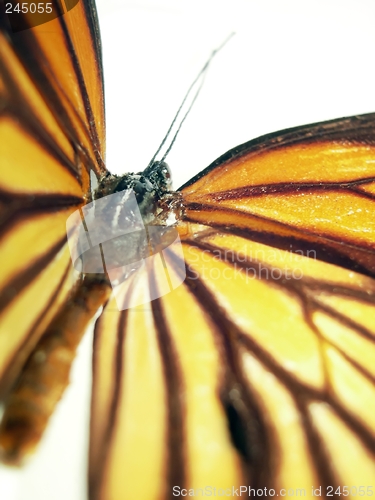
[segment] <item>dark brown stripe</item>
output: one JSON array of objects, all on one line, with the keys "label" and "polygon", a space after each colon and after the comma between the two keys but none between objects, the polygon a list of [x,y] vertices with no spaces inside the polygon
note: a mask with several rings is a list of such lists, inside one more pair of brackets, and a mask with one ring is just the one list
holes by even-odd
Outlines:
[{"label": "dark brown stripe", "polygon": [[17,295],[29,285],[45,268],[66,243],[66,236],[65,236],[52,246],[46,253],[39,257],[33,262],[30,265],[27,269],[20,272],[4,285],[0,297],[0,312],[6,308],[13,300],[16,300]]},{"label": "dark brown stripe", "polygon": [[[161,299],[155,299],[151,303],[158,343],[161,356],[167,396],[168,419],[167,426],[168,463],[166,475],[166,498],[172,497],[173,486],[186,487],[185,424],[185,420],[184,416],[186,411],[184,397],[184,386],[182,373],[178,361],[178,353],[169,330],[169,326],[165,317]],[[150,272],[150,288],[151,296],[158,296],[157,289],[156,279],[154,275]]]},{"label": "dark brown stripe", "polygon": [[[2,110],[2,115],[7,114],[12,117],[16,117],[19,125],[20,123],[25,134],[34,139],[36,145],[39,145],[77,180],[81,181],[78,168],[66,155],[60,148],[57,143],[44,127],[42,123],[37,117],[31,108],[26,98],[24,98],[16,83],[12,78],[5,67],[0,60],[0,73],[4,81],[6,88],[11,90],[11,99]],[[58,121],[54,111],[53,113],[54,118]],[[66,129],[62,129],[62,130],[66,136]]]},{"label": "dark brown stripe", "polygon": [[375,436],[367,429],[363,425],[356,417],[350,414],[342,407],[341,403],[332,396],[331,397],[298,381],[291,375],[284,370],[281,366],[274,362],[273,358],[261,347],[252,339],[244,333],[237,329],[240,340],[264,365],[272,373],[277,377],[279,381],[283,383],[297,403],[299,398],[305,399],[306,403],[316,401],[325,403],[332,407],[332,408],[346,425],[356,434],[364,447],[373,454],[375,453]]},{"label": "dark brown stripe", "polygon": [[32,195],[27,195],[19,197],[15,196],[13,201],[6,203],[0,192],[0,203],[3,202],[6,207],[0,217],[0,240],[5,238],[7,233],[11,231],[17,222],[22,221],[23,219],[27,221],[29,217],[36,216],[42,214],[51,214],[51,217],[55,213],[73,206],[79,207],[82,203],[83,199],[72,197],[68,197],[56,195],[56,197],[52,196],[36,196],[35,200]]},{"label": "dark brown stripe", "polygon": [[308,277],[303,278],[303,284],[305,288],[304,292],[309,295],[312,291],[323,292],[327,292],[333,295],[338,295],[347,298],[353,298],[365,304],[375,304],[375,281],[368,280],[368,287],[365,289],[352,285],[345,285],[333,282],[320,280]]},{"label": "dark brown stripe", "polygon": [[305,398],[307,402],[318,401],[327,403],[358,437],[361,441],[362,445],[372,453],[375,454],[375,436],[363,426],[363,424],[354,416],[350,414],[343,408],[341,404],[334,396],[330,396],[301,382],[300,382],[287,372],[278,364],[274,360],[266,351],[251,338],[238,328],[234,326],[242,343],[264,364],[266,368],[278,378],[288,389],[296,401],[300,398]]},{"label": "dark brown stripe", "polygon": [[353,192],[357,194],[362,198],[368,199],[374,201],[375,199],[375,193],[372,193],[360,187],[359,188],[355,187],[351,187],[351,192]]},{"label": "dark brown stripe", "polygon": [[[339,321],[346,327],[354,331],[361,336],[373,342],[374,340],[374,334],[349,318],[339,313],[333,309],[320,304],[320,302],[315,300],[310,296],[313,289],[318,293],[323,290],[328,291],[333,295],[349,296],[367,304],[375,304],[375,295],[369,295],[370,290],[363,290],[359,288],[351,287],[346,287],[342,285],[327,281],[302,278],[298,280],[285,280],[273,277],[270,271],[267,275],[266,281],[273,286],[284,289],[293,295],[297,295],[302,302],[310,311],[322,310],[335,319]],[[246,259],[240,261],[236,258],[236,254],[232,252],[232,259],[226,259],[227,253],[221,250],[230,250],[221,248],[197,240],[185,241],[182,244],[194,246],[217,256],[220,261],[238,269],[243,272],[248,269],[247,265],[254,271],[258,279],[265,279],[262,276],[262,270],[271,271],[272,267],[262,263]],[[349,363],[354,367],[371,383],[375,383],[375,377],[366,370],[337,346],[325,337],[316,326],[311,317],[311,312],[306,319],[310,325],[311,329],[321,338],[336,348]]]},{"label": "dark brown stripe", "polygon": [[[111,447],[116,426],[117,412],[118,406],[120,401],[122,385],[124,362],[124,349],[126,330],[126,326],[128,318],[128,310],[124,310],[119,313],[119,318],[117,332],[116,354],[114,370],[114,376],[113,391],[111,399],[106,428],[103,434],[103,439],[99,446],[101,449],[101,462],[90,463],[89,476],[89,499],[96,500],[100,498],[100,488],[104,478]],[[95,387],[96,375],[100,362],[100,355],[97,351],[99,337],[102,337],[104,332],[100,321],[98,321],[95,327],[94,334],[93,363],[93,376],[91,410],[91,415],[95,406]],[[90,442],[99,439],[91,434],[90,438]],[[89,448],[93,447],[91,443]],[[92,454],[90,450],[89,456]]]},{"label": "dark brown stripe", "polygon": [[321,486],[324,493],[322,495],[324,499],[326,497],[325,492],[330,491],[326,489],[331,485],[335,490],[343,484],[335,470],[335,466],[329,454],[325,443],[311,417],[308,410],[306,401],[300,400],[298,394],[293,394],[292,397],[300,416],[302,425],[304,430],[311,461],[316,474],[318,478],[318,483],[314,485],[314,489]]},{"label": "dark brown stripe", "polygon": [[[202,280],[193,275],[191,269],[187,268],[187,276],[185,284],[202,308],[202,313],[214,327],[213,331],[217,343],[222,346],[224,386],[221,387],[219,396],[228,417],[228,429],[231,435],[233,443],[240,453],[246,478],[249,484],[255,488],[267,486],[271,487],[275,486],[273,476],[276,463],[270,447],[271,440],[267,431],[268,425],[257,402],[257,398],[245,382],[246,378],[241,367],[240,354],[241,343],[239,343],[236,328],[226,315],[212,293],[207,289]],[[239,396],[234,400],[231,395],[234,389]],[[235,412],[236,418],[230,422],[230,414]],[[241,445],[239,445],[237,436],[241,436]],[[228,412],[229,407],[233,409]]]},{"label": "dark brown stripe", "polygon": [[[322,233],[316,234],[310,229],[306,228],[302,228],[264,216],[263,216],[242,210],[203,203],[185,203],[185,210],[195,211],[199,212],[203,210],[204,211],[216,213],[220,212],[235,216],[248,217],[249,220],[254,219],[267,222],[289,230],[300,233],[301,237],[318,238],[327,242],[327,244],[331,242],[334,243],[345,244],[371,252],[374,256],[375,261],[375,249],[374,245],[366,242],[357,242],[345,237]],[[185,218],[186,221],[202,223],[201,221],[195,220],[190,216]],[[206,224],[213,226],[211,222],[207,221]],[[239,229],[238,226],[233,228],[234,230]],[[251,227],[247,229],[251,232]]]},{"label": "dark brown stripe", "polygon": [[[19,105],[14,106],[8,105],[7,110],[8,114],[22,125],[22,132],[33,140],[35,146],[41,148],[49,155],[73,177],[82,187],[82,177],[78,167],[62,150],[58,144],[45,128],[41,121],[36,118],[36,116],[31,114],[31,110],[28,107],[25,101],[23,104],[22,109]],[[72,152],[74,152],[74,148],[72,144]],[[47,169],[45,175],[49,175]]]},{"label": "dark brown stripe", "polygon": [[340,354],[348,363],[353,368],[365,378],[369,383],[374,385],[375,387],[375,379],[374,372],[370,373],[366,367],[366,369],[361,365],[354,359],[349,355],[343,351],[341,347],[325,337],[324,340],[338,351]]},{"label": "dark brown stripe", "polygon": [[[230,321],[225,312],[222,311],[212,295],[203,284],[200,280],[193,276],[191,282],[187,279],[186,283],[191,286],[191,290],[198,299],[205,307],[210,317],[215,319],[219,331],[226,331],[228,336],[233,335],[241,341],[238,345],[243,345],[253,353],[263,364],[272,373],[286,386],[300,408],[302,403],[306,407],[306,411],[303,412],[303,421],[308,419],[307,412],[307,402],[316,400],[327,403],[336,413],[360,439],[364,447],[374,454],[375,450],[375,438],[373,434],[364,427],[362,423],[344,409],[336,397],[314,389],[300,382],[288,373],[274,361],[267,351],[244,333]],[[335,478],[325,462],[318,463],[314,461],[324,484],[334,484]],[[316,442],[317,436],[312,429],[307,429],[308,424],[304,424],[306,432],[308,433],[308,440],[310,444]],[[315,454],[316,444],[310,452]],[[191,272],[188,267],[188,274]],[[322,447],[322,443],[318,446]]]},{"label": "dark brown stripe", "polygon": [[[198,213],[203,210],[208,212],[207,219],[204,223],[223,232],[238,236],[276,248],[294,252],[298,250],[307,251],[315,250],[317,260],[333,264],[375,278],[375,249],[369,244],[347,241],[327,235],[318,235],[275,220],[248,213],[221,207],[194,203],[186,205],[186,209],[191,210],[189,216],[185,216],[184,221],[194,223],[202,224],[201,220],[194,218],[194,210]],[[230,217],[239,215],[248,219],[249,226],[237,226],[233,224],[218,223],[209,219],[209,212],[218,213],[216,212],[226,213]],[[254,229],[250,226],[252,219],[274,225],[274,231]],[[277,233],[278,228],[295,233],[299,233],[299,238],[295,235],[283,236]],[[352,248],[359,251],[363,254],[363,261],[359,262],[357,258],[353,256]],[[344,246],[347,251],[348,255],[339,250]]]},{"label": "dark brown stripe", "polygon": [[[102,46],[100,30],[97,9],[94,1],[88,0],[82,4],[86,13],[86,17],[90,32],[91,36],[91,41],[94,47],[94,53],[95,53],[98,72],[99,77],[101,82],[102,88],[104,90],[104,77],[102,57]],[[103,100],[104,98],[104,92],[103,93]]]},{"label": "dark brown stripe", "polygon": [[[303,297],[304,307],[304,312],[305,320],[308,324],[311,330],[314,331],[319,340],[319,347],[323,361],[324,374],[326,381],[328,394],[335,398],[335,391],[331,383],[330,371],[328,369],[325,350],[323,347],[323,343],[327,343],[337,351],[348,363],[353,368],[359,373],[371,384],[375,385],[375,376],[361,365],[352,357],[345,352],[342,347],[327,337],[324,333],[315,323],[313,319],[313,313],[321,310],[318,301],[313,301],[307,294]],[[364,328],[357,329],[355,323],[341,314],[341,323],[348,328],[351,328],[357,334],[362,335]],[[372,338],[369,339],[374,343]],[[328,315],[330,314],[326,311]]]},{"label": "dark brown stripe", "polygon": [[[68,277],[72,268],[70,262],[69,262],[60,281],[47,304],[30,329],[26,334],[22,342],[5,369],[4,374],[0,380],[0,394],[4,397],[9,389],[14,377],[12,367],[19,366],[20,362],[19,360],[21,355],[25,362],[31,351],[29,345],[31,342],[35,345],[39,339],[33,339],[33,334],[36,329],[56,300],[63,286],[65,281]],[[40,336],[44,335],[42,331]],[[61,307],[65,307],[63,303]],[[68,295],[67,300],[70,299]],[[59,310],[55,313],[58,314]]]},{"label": "dark brown stripe", "polygon": [[[239,260],[235,251],[231,251],[229,248],[219,247],[203,242],[197,238],[198,239],[192,240],[187,239],[181,243],[185,246],[189,246],[198,248],[204,252],[209,252],[213,258],[220,260],[220,261],[238,269],[245,274],[246,274],[249,269],[254,272],[254,277],[266,280],[270,286],[274,286],[285,289],[295,294],[295,283],[299,284],[299,280],[291,280],[287,282],[281,278],[286,276],[282,269],[276,266],[271,266],[261,261],[253,260],[246,258]],[[276,269],[281,272],[280,278],[272,276],[272,271]],[[231,252],[232,259],[227,258],[229,252]]]},{"label": "dark brown stripe", "polygon": [[375,195],[356,188],[361,185],[375,182],[375,177],[363,178],[347,182],[324,182],[320,181],[308,182],[289,182],[269,184],[243,186],[239,188],[225,190],[208,194],[202,194],[200,198],[209,202],[215,201],[232,200],[248,198],[254,198],[266,196],[292,194],[297,195],[301,193],[313,193],[321,191],[327,192],[327,191],[340,193],[345,192],[349,194],[356,194],[364,198],[375,199]]},{"label": "dark brown stripe", "polygon": [[17,210],[29,210],[27,211],[42,209],[50,209],[54,211],[59,210],[62,208],[67,208],[78,205],[83,204],[84,200],[83,196],[81,197],[66,194],[53,193],[49,194],[39,193],[14,193],[5,191],[0,189],[0,201],[4,203],[8,206],[11,205]]},{"label": "dark brown stripe", "polygon": [[[336,489],[340,484],[331,459],[320,435],[309,413],[308,408],[309,401],[306,395],[296,392],[292,396],[297,409],[302,416],[301,423],[305,431],[305,436],[315,472],[318,478],[322,478],[319,482],[319,486],[323,486],[323,491],[327,491],[327,487],[332,486]],[[302,302],[303,313],[306,322],[312,331],[315,333],[319,340],[319,352],[321,357],[323,368],[323,374],[325,382],[323,391],[328,398],[333,396],[332,386],[326,361],[326,354],[324,350],[322,341],[323,337],[320,331],[313,321],[312,316],[313,307],[300,290],[300,298]]]},{"label": "dark brown stripe", "polygon": [[[0,27],[5,33],[8,40],[24,67],[31,80],[39,91],[44,101],[67,138],[70,142],[74,151],[80,151],[81,155],[85,158],[84,164],[88,172],[92,168],[97,171],[97,169],[92,160],[88,152],[82,145],[77,131],[65,107],[56,88],[63,94],[70,109],[82,126],[82,130],[90,140],[88,125],[83,123],[76,110],[68,98],[65,91],[61,86],[44,55],[44,51],[35,36],[32,29],[18,32],[15,36],[11,31],[9,26],[0,24]],[[11,86],[7,85],[7,89],[11,92],[13,103],[22,102],[25,104],[25,100],[20,93],[21,102],[14,94],[17,85],[13,82]],[[33,113],[29,111],[29,118],[30,124],[35,117]],[[17,106],[17,113],[22,113],[22,109]],[[74,171],[79,175],[79,168]]]},{"label": "dark brown stripe", "polygon": [[[73,42],[70,36],[69,31],[65,22],[64,15],[59,20],[71,58],[78,83],[85,110],[88,127],[90,131],[90,136],[95,156],[99,166],[103,169],[104,167],[103,161],[100,153],[101,151],[101,147],[96,126],[96,121],[92,109],[86,85]],[[92,2],[88,2],[88,4],[84,6],[86,17],[85,19],[89,28],[91,35],[100,36],[98,25],[93,26],[92,22],[97,22],[97,16],[95,4]],[[99,71],[97,76],[101,79],[102,89],[103,87],[103,79],[101,63],[101,54],[95,53],[95,51],[101,49],[101,43],[93,43],[92,38],[91,39],[91,45],[96,57],[95,56],[96,69]]]},{"label": "dark brown stripe", "polygon": [[358,323],[354,321],[348,317],[340,313],[336,310],[329,306],[323,303],[318,300],[310,300],[313,307],[317,310],[322,311],[348,328],[355,331],[358,335],[364,338],[373,342],[375,341],[375,332],[372,332]]},{"label": "dark brown stripe", "polygon": [[[229,248],[216,246],[197,238],[193,240],[186,239],[182,243],[183,245],[195,247],[212,254],[213,258],[219,259],[220,261],[238,269],[246,274],[249,269],[253,270],[255,276],[259,279],[265,279],[270,285],[287,290],[291,293],[301,295],[301,287],[303,287],[306,295],[313,290],[330,292],[331,294],[355,298],[366,303],[375,304],[375,281],[372,288],[364,290],[354,286],[347,286],[327,280],[325,281],[303,276],[299,279],[295,279],[283,280],[282,278],[285,274],[281,268],[276,263],[273,267],[262,261],[245,258],[240,260],[235,252]],[[280,277],[274,277],[271,272],[276,269],[281,272]],[[227,258],[229,253],[231,254],[231,259]]]},{"label": "dark brown stripe", "polygon": [[[234,446],[240,454],[244,475],[252,487],[274,486],[271,471],[276,470],[277,456],[271,452],[271,437],[267,430],[268,425],[262,416],[262,412],[258,405],[256,396],[249,390],[243,374],[239,357],[239,345],[230,321],[222,321],[224,315],[218,316],[220,307],[215,298],[187,264],[185,285],[202,309],[202,313],[212,328],[215,343],[220,353],[222,373],[220,377],[222,380],[218,389],[218,397],[222,404],[227,418],[228,429]],[[167,258],[177,274],[183,279],[184,277],[181,272],[182,263],[179,257],[172,252],[168,252]]]}]

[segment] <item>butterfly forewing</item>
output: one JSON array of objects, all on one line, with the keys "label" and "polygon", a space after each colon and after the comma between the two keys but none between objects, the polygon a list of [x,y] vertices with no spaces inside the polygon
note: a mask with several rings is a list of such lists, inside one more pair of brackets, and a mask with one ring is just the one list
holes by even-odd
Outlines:
[{"label": "butterfly forewing", "polygon": [[[5,2],[0,1],[0,197],[1,201],[0,238],[0,254],[3,264],[0,282],[0,398],[4,397],[17,378],[28,356],[53,319],[69,298],[79,275],[73,270],[67,241],[66,222],[69,216],[83,204],[89,187],[89,171],[94,170],[98,175],[103,171],[104,145],[104,112],[100,44],[94,3],[80,1],[78,6],[62,16],[45,24],[18,32],[13,32],[5,11]],[[53,2],[54,8],[59,9],[57,2]]]},{"label": "butterfly forewing", "polygon": [[375,144],[374,140],[375,114],[365,115],[292,129],[251,141],[231,151],[207,168],[204,175],[200,174],[183,188],[187,216],[189,220],[221,226],[229,226],[258,240],[287,249],[304,250],[314,249],[318,258],[369,274],[374,275],[375,236],[374,203],[375,164],[374,159]]}]

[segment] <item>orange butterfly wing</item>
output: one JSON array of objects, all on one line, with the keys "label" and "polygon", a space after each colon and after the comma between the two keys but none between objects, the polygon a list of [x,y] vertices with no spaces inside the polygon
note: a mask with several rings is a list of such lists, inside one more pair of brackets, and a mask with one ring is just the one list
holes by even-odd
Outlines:
[{"label": "orange butterfly wing", "polygon": [[192,221],[237,227],[240,232],[243,227],[256,239],[286,249],[308,249],[313,246],[318,258],[373,275],[374,271],[375,233],[375,222],[371,216],[373,209],[375,188],[374,137],[374,114],[360,116],[291,129],[279,134],[271,134],[240,146],[220,158],[188,183],[182,189],[185,202],[187,218]]},{"label": "orange butterfly wing", "polygon": [[[4,396],[15,381],[25,360],[53,317],[68,297],[78,276],[72,269],[69,251],[66,241],[66,221],[69,215],[81,205],[89,188],[89,173],[91,169],[98,175],[104,171],[103,160],[105,151],[103,91],[98,32],[95,8],[92,2],[82,2],[66,14],[48,23],[13,34],[5,10],[5,1],[0,1],[0,137],[0,167],[1,231],[0,254],[6,266],[1,276],[0,329],[0,397]],[[58,4],[54,2],[54,8],[59,9]]]},{"label": "orange butterfly wing", "polygon": [[[280,496],[283,489],[304,490],[311,497],[311,486],[323,488],[322,496],[329,494],[329,487],[359,484],[372,485],[375,469],[375,439],[373,421],[375,394],[373,363],[375,352],[375,282],[368,275],[374,270],[372,199],[367,194],[374,179],[373,146],[375,134],[375,114],[290,130],[267,136],[230,151],[182,188],[182,215],[177,224],[184,250],[185,283],[147,304],[153,289],[165,290],[166,272],[171,283],[181,271],[181,256],[173,250],[164,255],[165,264],[148,273],[140,273],[127,282],[123,292],[144,301],[144,305],[117,312],[114,298],[107,306],[96,328],[90,462],[91,498],[145,499],[167,498],[184,488],[196,495],[221,490],[230,497],[239,485],[272,489]],[[346,450],[357,459],[354,465],[347,455]]]}]

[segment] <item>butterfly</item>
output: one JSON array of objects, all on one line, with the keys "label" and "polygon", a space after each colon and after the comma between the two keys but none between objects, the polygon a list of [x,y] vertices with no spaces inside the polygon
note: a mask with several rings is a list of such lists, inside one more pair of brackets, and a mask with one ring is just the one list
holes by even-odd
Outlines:
[{"label": "butterfly", "polygon": [[[0,433],[1,456],[6,463],[19,463],[33,451],[69,379],[70,365],[85,327],[99,308],[105,306],[95,326],[89,462],[89,494],[91,499],[148,499],[181,496],[284,496],[372,496],[375,467],[374,404],[375,261],[373,208],[375,191],[375,114],[345,118],[269,134],[232,149],[173,193],[168,169],[164,161],[152,161],[143,173],[114,176],[105,169],[105,129],[100,39],[94,1],[82,1],[65,13],[58,2],[51,2],[57,17],[44,24],[14,31],[5,12],[8,4],[0,0],[0,104],[2,235],[0,250],[5,265],[1,277],[0,346],[0,394],[5,406]],[[86,225],[102,206],[112,219],[99,221],[99,238],[134,217],[131,234],[109,248],[102,242],[72,260],[69,244],[96,230]],[[32,13],[17,13],[21,29],[32,25]],[[137,207],[125,211],[131,196]],[[146,262],[148,245],[152,245],[151,260]],[[110,212],[113,196],[121,197]]]}]

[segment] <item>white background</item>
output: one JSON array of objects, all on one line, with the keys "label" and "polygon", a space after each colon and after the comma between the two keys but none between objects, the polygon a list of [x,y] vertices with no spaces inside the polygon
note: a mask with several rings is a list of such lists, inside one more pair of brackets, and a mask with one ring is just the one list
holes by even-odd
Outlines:
[{"label": "white background", "polygon": [[[375,111],[375,2],[371,0],[226,0],[156,0],[97,0],[102,31],[107,108],[107,167],[114,172],[139,171],[145,167],[155,151],[188,87],[212,51],[234,30],[237,34],[214,60],[203,89],[168,159],[177,187],[229,149],[262,134],[284,128],[332,118]],[[0,468],[0,500],[86,500],[86,460],[90,372],[90,336],[87,335],[73,374],[73,382],[54,416],[38,453],[23,471],[16,473]]]}]

